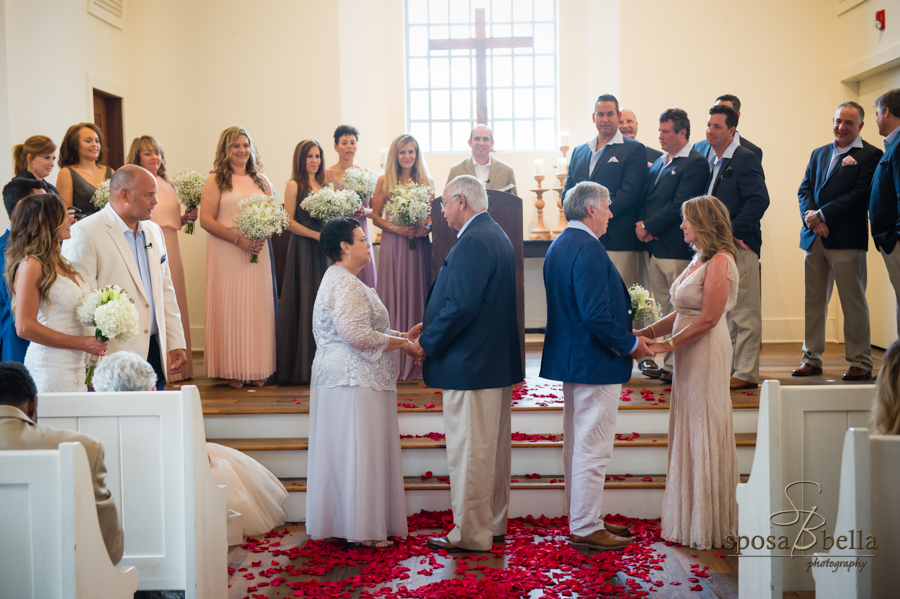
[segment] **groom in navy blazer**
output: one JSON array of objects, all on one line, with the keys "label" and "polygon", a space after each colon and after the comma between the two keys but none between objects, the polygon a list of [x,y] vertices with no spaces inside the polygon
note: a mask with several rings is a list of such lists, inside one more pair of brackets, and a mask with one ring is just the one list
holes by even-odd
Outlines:
[{"label": "groom in navy blazer", "polygon": [[635,336],[632,331],[631,301],[627,289],[598,237],[605,233],[611,216],[608,191],[596,182],[583,181],[572,188],[564,208],[568,226],[550,246],[544,261],[544,279],[547,302],[547,321],[540,377],[563,382],[564,402],[564,455],[565,481],[571,542],[572,546],[619,550],[630,544],[627,527],[604,522],[602,502],[606,470],[614,444],[617,409],[622,384],[631,378],[633,360],[653,355],[648,346],[651,340]]},{"label": "groom in navy blazer", "polygon": [[443,191],[442,211],[449,225],[458,232],[457,241],[446,258],[427,295],[421,336],[406,351],[417,360],[424,360],[424,381],[428,386],[443,388],[443,403],[454,527],[446,536],[427,540],[429,545],[438,549],[482,551],[490,549],[494,540],[500,541],[506,533],[510,483],[511,451],[511,408],[512,386],[523,380],[516,301],[516,259],[514,249],[506,234],[487,212],[488,200],[484,185],[475,176],[463,175],[452,180]]},{"label": "groom in navy blazer", "polygon": [[618,128],[621,113],[616,97],[606,93],[600,96],[595,104],[592,116],[598,135],[592,140],[575,148],[571,158],[563,194],[563,203],[568,192],[579,182],[588,180],[598,183],[607,189],[616,214],[605,233],[600,239],[627,286],[639,283],[641,245],[634,234],[635,223],[642,218],[643,197],[648,169],[646,148],[643,144],[623,135]]}]

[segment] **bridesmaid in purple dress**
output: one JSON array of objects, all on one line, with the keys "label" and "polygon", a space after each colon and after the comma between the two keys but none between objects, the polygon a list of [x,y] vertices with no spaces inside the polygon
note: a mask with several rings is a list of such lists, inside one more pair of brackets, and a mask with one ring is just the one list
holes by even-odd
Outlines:
[{"label": "bridesmaid in purple dress", "polygon": [[[432,246],[429,236],[431,229],[430,220],[421,222],[416,226],[395,226],[383,218],[383,210],[394,186],[411,182],[434,187],[415,137],[408,134],[401,134],[392,141],[387,158],[384,175],[379,177],[372,200],[372,220],[382,231],[377,273],[377,292],[388,311],[392,328],[396,330],[409,330],[422,321],[426,297],[432,278],[431,268]],[[422,367],[403,352],[395,352],[397,375],[398,380],[422,380]],[[408,238],[417,238],[415,249],[409,249]]]},{"label": "bridesmaid in purple dress", "polygon": [[[364,168],[355,163],[359,132],[355,127],[347,125],[341,125],[334,131],[334,148],[338,155],[338,162],[329,168],[336,186],[340,184],[347,170],[352,167],[360,169]],[[369,249],[370,255],[370,260],[357,275],[359,279],[371,288],[376,288],[377,278],[375,263],[374,246],[370,245]],[[371,197],[364,200],[363,209],[357,216],[360,222],[360,227],[367,239],[372,240],[369,234],[368,219],[372,217],[371,202]]]}]

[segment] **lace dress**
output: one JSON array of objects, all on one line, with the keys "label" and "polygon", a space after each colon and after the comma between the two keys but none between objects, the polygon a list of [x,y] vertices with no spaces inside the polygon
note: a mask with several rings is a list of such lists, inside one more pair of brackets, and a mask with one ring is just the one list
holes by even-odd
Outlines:
[{"label": "lace dress", "polygon": [[388,312],[374,291],[343,267],[335,265],[327,269],[320,286],[313,310],[313,332],[317,346],[312,373],[308,468],[307,531],[315,539],[334,537],[355,541],[382,540],[392,536],[407,536],[407,525],[396,401],[396,386],[393,355],[385,351],[390,333]]},{"label": "lace dress", "polygon": [[[39,393],[58,392],[78,392],[87,390],[85,383],[85,361],[86,355],[83,351],[48,347],[32,342],[28,348],[24,362],[34,380]],[[75,311],[84,296],[91,291],[88,285],[78,277],[78,284],[63,275],[59,275],[50,288],[47,300],[41,301],[37,317],[39,323],[53,330],[70,335],[82,336],[86,334],[84,326],[77,320]]]},{"label": "lace dress", "polygon": [[[664,539],[700,549],[723,546],[726,536],[737,534],[737,514],[736,489],[739,479],[729,384],[731,374],[732,346],[725,315],[705,336],[674,351],[675,372],[670,403],[668,469],[662,513],[661,535]],[[673,282],[670,297],[677,313],[673,332],[683,330],[700,315],[707,262],[686,277],[687,269]],[[725,313],[735,306],[738,288],[738,269],[732,257],[726,254],[728,261],[727,277],[731,282]]]}]

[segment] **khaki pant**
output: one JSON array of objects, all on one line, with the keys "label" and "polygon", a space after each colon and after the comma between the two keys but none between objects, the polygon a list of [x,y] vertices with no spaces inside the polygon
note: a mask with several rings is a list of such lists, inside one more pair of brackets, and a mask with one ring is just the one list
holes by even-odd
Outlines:
[{"label": "khaki pant", "polygon": [[476,551],[484,551],[491,548],[493,536],[506,534],[511,472],[511,387],[466,391],[445,389],[443,393],[443,405],[454,527],[448,535],[448,540],[458,547]]},{"label": "khaki pant", "polygon": [[822,354],[825,348],[825,334],[827,311],[835,283],[839,293],[844,320],[845,356],[850,365],[868,371],[872,371],[869,311],[866,299],[867,273],[866,252],[858,249],[833,250],[825,248],[820,238],[816,237],[804,257],[805,285],[805,338],[803,348],[803,362],[822,368]]},{"label": "khaki pant", "polygon": [[[656,302],[661,305],[660,319],[675,310],[671,302],[670,291],[671,286],[678,277],[690,264],[690,260],[662,259],[652,255],[649,260],[648,269],[650,288]],[[657,357],[656,362],[659,366],[660,361],[664,361],[661,367],[668,372],[672,372],[674,363],[674,352],[668,352],[663,356]]]},{"label": "khaki pant", "polygon": [[632,285],[640,283],[640,256],[641,252],[635,251],[608,251],[608,255],[622,278],[626,286],[630,288]]},{"label": "khaki pant", "polygon": [[888,254],[882,249],[880,249],[891,282],[894,289],[897,303],[897,327],[898,337],[900,337],[900,248],[900,243],[893,249],[892,253]]},{"label": "khaki pant", "polygon": [[733,377],[754,383],[759,383],[759,356],[761,348],[762,323],[761,318],[761,296],[759,258],[752,250],[737,248],[736,261],[739,273],[739,287],[736,304],[728,316],[727,320],[734,349]]}]

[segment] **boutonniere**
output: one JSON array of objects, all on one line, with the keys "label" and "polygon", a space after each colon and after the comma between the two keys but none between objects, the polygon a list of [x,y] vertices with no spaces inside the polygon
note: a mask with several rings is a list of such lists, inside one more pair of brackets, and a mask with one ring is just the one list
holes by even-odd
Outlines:
[{"label": "boutonniere", "polygon": [[851,156],[847,155],[842,161],[842,166],[848,166],[857,165],[858,163],[856,159]]},{"label": "boutonniere", "polygon": [[721,178],[730,178],[732,173],[732,169],[729,165],[723,173]]},{"label": "boutonniere", "polygon": [[617,163],[619,162],[615,156],[614,156],[607,162],[610,163]]},{"label": "boutonniere", "polygon": [[670,172],[669,174],[671,175],[675,175],[676,173],[676,169],[673,168]]}]

